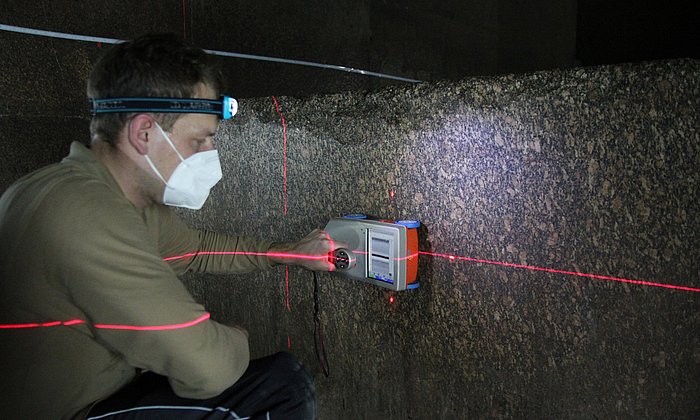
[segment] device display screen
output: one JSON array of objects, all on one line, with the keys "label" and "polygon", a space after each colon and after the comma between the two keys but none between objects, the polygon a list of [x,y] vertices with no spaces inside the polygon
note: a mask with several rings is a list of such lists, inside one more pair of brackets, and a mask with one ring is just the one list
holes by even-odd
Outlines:
[{"label": "device display screen", "polygon": [[393,269],[393,249],[394,240],[393,236],[371,231],[369,237],[370,241],[369,276],[376,279],[387,281],[393,283],[394,276]]}]

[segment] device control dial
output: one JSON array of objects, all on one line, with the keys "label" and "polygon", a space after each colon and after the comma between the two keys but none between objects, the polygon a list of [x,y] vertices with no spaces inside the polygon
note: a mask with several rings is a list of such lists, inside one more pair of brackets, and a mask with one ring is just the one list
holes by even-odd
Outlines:
[{"label": "device control dial", "polygon": [[350,251],[343,248],[339,248],[335,250],[329,256],[330,263],[333,263],[336,269],[343,271],[351,269],[355,266],[356,262],[356,258],[354,254]]}]

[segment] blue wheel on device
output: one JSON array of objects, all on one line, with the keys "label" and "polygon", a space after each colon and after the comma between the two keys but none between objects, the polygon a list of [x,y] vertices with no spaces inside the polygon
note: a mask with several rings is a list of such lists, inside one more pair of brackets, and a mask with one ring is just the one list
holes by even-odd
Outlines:
[{"label": "blue wheel on device", "polygon": [[420,226],[420,222],[416,220],[400,220],[395,222],[395,224],[401,225],[406,227],[410,229],[415,228],[419,228]]}]

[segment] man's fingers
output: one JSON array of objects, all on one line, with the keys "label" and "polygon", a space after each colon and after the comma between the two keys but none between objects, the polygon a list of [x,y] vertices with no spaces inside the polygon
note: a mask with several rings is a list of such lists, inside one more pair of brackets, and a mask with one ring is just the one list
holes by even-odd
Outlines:
[{"label": "man's fingers", "polygon": [[329,243],[329,252],[331,252],[339,248],[348,248],[348,244],[346,242],[334,240],[327,232],[319,230]]}]

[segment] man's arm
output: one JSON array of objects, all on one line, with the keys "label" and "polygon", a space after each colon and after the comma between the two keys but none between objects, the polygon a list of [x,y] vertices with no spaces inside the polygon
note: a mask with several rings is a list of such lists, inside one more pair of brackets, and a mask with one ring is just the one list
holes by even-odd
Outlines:
[{"label": "man's arm", "polygon": [[336,243],[324,230],[316,229],[297,242],[287,243],[273,243],[269,250],[269,257],[275,264],[292,265],[297,265],[313,271],[331,271],[335,267],[329,261],[328,256],[332,251],[340,247],[344,247],[345,243]]},{"label": "man's arm", "polygon": [[273,242],[241,236],[234,236],[211,231],[193,229],[188,226],[169,208],[165,206],[155,206],[147,210],[147,216],[148,223],[158,229],[158,245],[159,251],[163,258],[177,274],[182,274],[188,271],[225,274],[243,274],[258,270],[265,270],[275,266],[266,255]]},{"label": "man's arm", "polygon": [[215,273],[231,273],[240,274],[258,270],[264,270],[276,265],[295,265],[316,271],[329,271],[334,268],[328,259],[329,252],[346,244],[334,242],[327,233],[318,228],[297,242],[273,242],[241,236],[234,236],[208,231],[202,231],[190,228],[182,222],[171,209],[159,205],[149,217],[156,218],[155,222],[160,226],[159,247],[164,258],[178,274],[188,271]]}]

